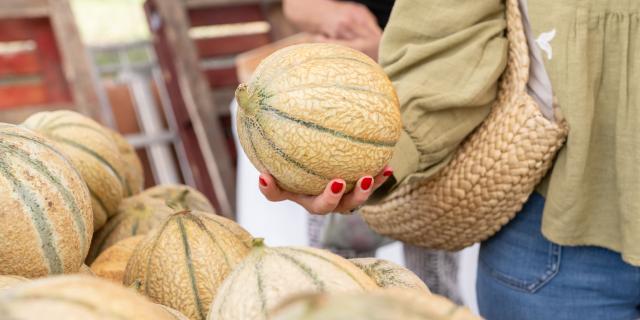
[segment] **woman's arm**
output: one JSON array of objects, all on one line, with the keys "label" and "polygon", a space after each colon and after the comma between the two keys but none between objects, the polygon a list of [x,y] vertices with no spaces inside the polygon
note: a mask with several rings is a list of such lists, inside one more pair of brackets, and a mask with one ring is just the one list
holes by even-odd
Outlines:
[{"label": "woman's arm", "polygon": [[506,65],[507,49],[505,9],[501,0],[470,1],[466,0],[398,0],[382,37],[380,51],[380,62],[394,84],[400,100],[404,130],[390,165],[394,168],[394,180],[398,183],[412,177],[424,178],[431,175],[447,164],[450,157],[460,144],[486,117],[497,94],[497,82]]}]

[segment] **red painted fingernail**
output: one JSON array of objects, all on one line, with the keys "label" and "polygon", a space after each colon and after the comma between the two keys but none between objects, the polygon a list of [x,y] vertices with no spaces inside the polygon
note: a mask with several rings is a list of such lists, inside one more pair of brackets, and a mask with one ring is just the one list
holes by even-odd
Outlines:
[{"label": "red painted fingernail", "polygon": [[361,187],[361,189],[365,191],[369,189],[371,186],[373,182],[373,178],[371,177],[367,177],[363,179],[362,179],[360,187]]},{"label": "red painted fingernail", "polygon": [[332,183],[331,187],[331,191],[336,194],[340,193],[342,191],[344,184],[341,182],[336,181]]},{"label": "red painted fingernail", "polygon": [[259,182],[261,186],[265,187],[267,186],[267,182],[264,178],[260,177],[259,178]]},{"label": "red painted fingernail", "polygon": [[383,176],[388,177],[392,175],[393,174],[393,170],[391,169],[387,169],[383,172]]}]

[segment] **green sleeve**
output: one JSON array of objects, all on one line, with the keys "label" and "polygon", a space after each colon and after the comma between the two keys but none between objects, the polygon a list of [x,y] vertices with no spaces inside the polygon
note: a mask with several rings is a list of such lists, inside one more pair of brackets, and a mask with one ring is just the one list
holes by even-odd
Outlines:
[{"label": "green sleeve", "polygon": [[381,41],[380,62],[394,84],[400,100],[403,123],[402,135],[390,164],[394,169],[395,184],[429,176],[444,166],[463,139],[480,124],[487,115],[497,92],[497,82],[506,65],[507,41],[504,34],[506,26],[504,14],[504,5],[501,0],[470,1],[466,0],[397,0]]}]

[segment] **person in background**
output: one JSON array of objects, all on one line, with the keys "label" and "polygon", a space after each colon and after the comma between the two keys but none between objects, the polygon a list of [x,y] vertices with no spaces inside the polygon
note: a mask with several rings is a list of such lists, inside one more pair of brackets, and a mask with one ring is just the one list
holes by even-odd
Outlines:
[{"label": "person in background", "polygon": [[[377,60],[380,40],[394,4],[394,0],[361,0],[356,2],[348,1],[324,0],[284,0],[283,5],[285,16],[300,29],[313,35],[315,41],[341,44],[358,50]],[[328,216],[310,215],[309,220],[309,239],[312,246],[323,247],[348,258],[357,257],[375,256],[375,252],[378,247],[389,242],[369,229],[359,215],[345,215],[333,214]],[[459,303],[461,302],[457,279],[459,257],[457,253],[429,250],[403,243],[403,248],[406,266],[417,274],[429,287],[433,292],[446,296]]]},{"label": "person in background", "polygon": [[[550,79],[550,97],[555,97],[570,129],[566,144],[557,156],[552,169],[513,220],[481,245],[477,281],[477,295],[481,315],[488,319],[640,319],[640,139],[640,0],[520,0],[520,8],[528,16],[535,44],[529,50],[540,51],[542,68]],[[334,194],[329,190],[315,197],[293,194],[279,189],[268,172],[260,176],[267,184],[259,188],[270,201],[291,200],[318,214],[349,210],[384,195],[385,191],[411,179],[429,177],[445,166],[462,141],[487,117],[498,90],[498,81],[507,61],[505,4],[503,0],[397,0],[382,39],[379,60],[398,90],[405,129],[386,172],[393,170],[393,175],[378,174],[375,178],[374,189],[383,185],[376,193],[369,188]],[[552,107],[553,101],[539,101],[547,107]]]}]

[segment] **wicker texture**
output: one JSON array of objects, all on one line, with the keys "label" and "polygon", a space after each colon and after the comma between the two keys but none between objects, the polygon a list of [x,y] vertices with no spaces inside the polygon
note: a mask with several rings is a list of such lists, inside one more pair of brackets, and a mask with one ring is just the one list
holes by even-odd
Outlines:
[{"label": "wicker texture", "polygon": [[569,128],[556,107],[556,121],[551,121],[544,117],[538,105],[528,94],[526,87],[529,76],[529,53],[517,0],[507,0],[507,35],[509,42],[508,65],[501,79],[498,96],[490,114],[480,127],[473,132],[456,152],[451,162],[434,177],[414,184],[405,184],[392,191],[382,202],[361,208],[361,215],[373,229],[380,234],[418,246],[435,249],[458,250],[490,237],[515,216],[536,186],[551,167],[556,153],[564,143]]}]

